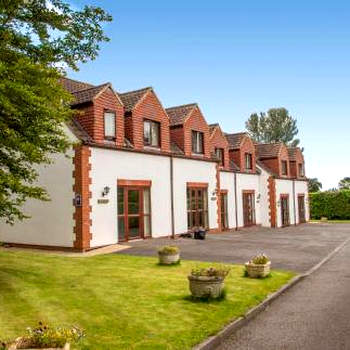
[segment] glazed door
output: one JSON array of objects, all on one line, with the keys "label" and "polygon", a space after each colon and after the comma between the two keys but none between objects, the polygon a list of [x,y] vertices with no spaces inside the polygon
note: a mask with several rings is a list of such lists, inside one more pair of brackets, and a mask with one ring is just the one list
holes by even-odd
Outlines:
[{"label": "glazed door", "polygon": [[144,216],[143,205],[143,189],[139,188],[125,187],[118,187],[118,237],[119,241],[127,241],[133,239],[139,238],[143,238],[144,234],[143,227],[144,229],[143,220]]},{"label": "glazed door", "polygon": [[227,197],[227,192],[221,192],[220,196],[221,206],[221,222],[222,228],[223,230],[227,230],[229,228],[228,225],[228,214],[227,205],[227,201],[228,195]]},{"label": "glazed door", "polygon": [[282,226],[289,226],[290,223],[289,218],[289,197],[287,196],[283,196],[282,194],[281,199],[281,210]]},{"label": "glazed door", "polygon": [[300,223],[304,223],[306,222],[305,215],[305,197],[304,195],[300,195],[299,197],[298,195],[298,203],[299,221]]},{"label": "glazed door", "polygon": [[243,192],[243,205],[244,225],[245,227],[255,225],[255,197],[254,192]]},{"label": "glazed door", "polygon": [[201,227],[208,228],[208,210],[207,189],[205,188],[187,188],[187,207],[188,225],[188,229],[192,229],[197,227]]}]

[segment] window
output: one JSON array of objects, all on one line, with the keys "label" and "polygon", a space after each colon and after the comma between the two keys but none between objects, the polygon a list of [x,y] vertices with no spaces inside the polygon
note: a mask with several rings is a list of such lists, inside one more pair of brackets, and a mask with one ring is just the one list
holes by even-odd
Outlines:
[{"label": "window", "polygon": [[160,147],[160,123],[158,122],[153,121],[149,120],[144,120],[144,145],[154,147]]},{"label": "window", "polygon": [[105,111],[104,114],[104,138],[107,140],[115,140],[116,136],[116,122],[115,113],[110,111]]},{"label": "window", "polygon": [[305,173],[304,175],[304,167],[302,163],[299,163],[298,166],[299,175],[300,177],[304,177]]},{"label": "window", "polygon": [[288,175],[288,168],[287,161],[282,161],[282,175]]},{"label": "window", "polygon": [[224,149],[222,148],[216,148],[215,151],[216,156],[220,161],[220,166],[224,166]]},{"label": "window", "polygon": [[251,170],[252,168],[252,154],[248,153],[245,153],[245,169],[247,170]]},{"label": "window", "polygon": [[204,152],[204,144],[203,146],[204,138],[204,134],[201,132],[196,131],[192,131],[192,153],[201,154],[205,153]]},{"label": "window", "polygon": [[187,187],[187,211],[188,225],[188,229],[191,229],[199,227],[207,228],[209,227],[208,222],[208,197],[207,188]]}]

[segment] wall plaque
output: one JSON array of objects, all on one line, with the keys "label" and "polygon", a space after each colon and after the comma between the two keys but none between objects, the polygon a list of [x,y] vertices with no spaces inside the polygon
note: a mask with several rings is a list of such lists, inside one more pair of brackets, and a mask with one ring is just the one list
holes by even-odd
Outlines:
[{"label": "wall plaque", "polygon": [[107,204],[109,201],[109,199],[98,199],[97,202],[99,204]]}]

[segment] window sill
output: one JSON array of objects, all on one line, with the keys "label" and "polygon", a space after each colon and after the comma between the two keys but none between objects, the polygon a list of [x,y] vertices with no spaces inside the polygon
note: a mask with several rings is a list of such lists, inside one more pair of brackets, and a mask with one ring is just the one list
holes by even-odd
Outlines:
[{"label": "window sill", "polygon": [[195,157],[204,157],[204,153],[196,153],[192,152],[191,155]]},{"label": "window sill", "polygon": [[160,147],[152,146],[144,145],[144,149],[150,151],[160,152],[161,150],[161,148]]}]

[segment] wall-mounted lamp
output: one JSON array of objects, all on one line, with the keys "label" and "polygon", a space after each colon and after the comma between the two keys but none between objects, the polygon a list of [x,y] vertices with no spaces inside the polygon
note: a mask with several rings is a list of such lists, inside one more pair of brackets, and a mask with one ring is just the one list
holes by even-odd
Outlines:
[{"label": "wall-mounted lamp", "polygon": [[106,186],[103,188],[102,194],[102,198],[103,197],[107,196],[110,191],[110,187]]},{"label": "wall-mounted lamp", "polygon": [[259,193],[257,196],[256,201],[257,199],[257,203],[259,203],[261,198],[261,194]]}]

